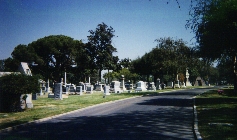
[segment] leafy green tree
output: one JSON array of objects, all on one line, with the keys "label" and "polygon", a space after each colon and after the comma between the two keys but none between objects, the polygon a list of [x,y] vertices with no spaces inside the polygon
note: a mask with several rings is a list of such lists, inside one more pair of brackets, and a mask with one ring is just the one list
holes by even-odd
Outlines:
[{"label": "leafy green tree", "polygon": [[233,73],[234,69],[234,68],[230,57],[225,57],[227,58],[221,58],[217,65],[217,67],[219,74],[219,79],[218,77],[219,84],[221,81],[225,81],[227,83],[234,83],[234,79],[232,78],[236,75]]},{"label": "leafy green tree", "polygon": [[170,75],[171,75],[173,80],[175,81],[178,73],[182,73],[185,72],[185,71],[188,66],[191,59],[189,58],[192,57],[188,54],[190,54],[190,48],[186,46],[186,42],[185,42],[181,39],[175,40],[171,38],[161,38],[156,40],[158,43],[157,47],[163,50],[163,63],[162,61],[163,71],[164,71]]},{"label": "leafy green tree", "polygon": [[27,46],[27,45],[18,44],[20,45],[16,46],[11,54],[12,58],[18,61],[19,62],[26,62],[31,63],[35,60],[36,56],[36,54],[35,54],[33,49],[28,47]]},{"label": "leafy green tree", "polygon": [[72,62],[73,65],[67,69],[67,71],[71,78],[68,79],[72,79],[73,82],[71,83],[77,83],[81,81],[85,81],[85,80],[90,73],[92,73],[91,68],[90,61],[90,57],[88,56],[85,47],[86,49],[86,44],[82,43],[82,41],[74,40],[75,45],[74,52],[74,58],[75,58]]},{"label": "leafy green tree", "polygon": [[67,36],[61,35],[52,35],[42,38],[38,39],[38,40],[31,43],[28,46],[30,50],[34,50],[34,53],[38,56],[35,60],[35,62],[39,65],[34,68],[33,68],[35,72],[39,73],[45,77],[49,78],[50,77],[56,81],[60,81],[61,77],[63,77],[63,72],[70,68],[74,63],[75,61],[75,43],[73,38]]},{"label": "leafy green tree", "polygon": [[103,77],[104,78],[106,79],[111,78],[111,80],[119,80],[121,79],[121,75],[124,75],[125,81],[129,81],[127,80],[133,81],[134,84],[138,79],[138,75],[136,73],[132,73],[129,69],[125,68],[122,68],[122,69],[116,72],[117,71],[114,71],[107,73],[104,74]]},{"label": "leafy green tree", "polygon": [[[196,0],[196,5],[193,6],[190,12],[191,13],[191,17],[186,26],[191,28],[196,35],[196,38],[199,44],[198,48],[203,56],[209,58],[213,60],[229,57],[233,67],[236,63],[236,59],[237,49],[236,45],[237,43],[237,5],[237,0]],[[235,91],[237,94],[237,89],[236,76],[234,76],[235,81],[234,83]],[[236,72],[236,69],[233,71]]]},{"label": "leafy green tree", "polygon": [[161,38],[156,40],[158,44],[158,45],[149,52],[144,54],[143,56],[136,59],[131,62],[131,71],[137,73],[142,76],[143,75],[147,76],[146,77],[147,82],[148,80],[150,75],[153,75],[154,79],[154,83],[158,77],[162,80],[160,81],[176,80],[177,74],[180,73],[180,77],[182,77],[180,80],[184,81],[184,75],[182,74],[185,74],[187,67],[194,76],[195,78],[200,75],[201,64],[201,60],[199,59],[198,52],[193,48],[188,47],[185,42],[181,39],[177,40],[175,40],[171,38]]},{"label": "leafy green tree", "polygon": [[115,56],[113,56],[113,53],[117,51],[112,45],[112,39],[115,35],[114,34],[115,30],[110,26],[109,28],[105,23],[100,23],[102,24],[98,24],[96,29],[94,30],[89,30],[90,35],[88,37],[88,43],[86,49],[91,61],[91,65],[93,69],[97,69],[99,72],[99,81],[101,81],[101,71],[106,69],[110,69],[113,70],[117,67],[115,67],[119,59]]}]

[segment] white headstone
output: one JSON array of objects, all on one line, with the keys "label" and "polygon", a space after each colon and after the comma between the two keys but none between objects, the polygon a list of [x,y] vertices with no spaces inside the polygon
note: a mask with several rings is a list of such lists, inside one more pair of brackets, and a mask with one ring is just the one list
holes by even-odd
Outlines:
[{"label": "white headstone", "polygon": [[76,93],[80,95],[82,95],[82,86],[76,86]]},{"label": "white headstone", "polygon": [[187,68],[186,70],[186,86],[192,86],[189,80],[189,73]]},{"label": "white headstone", "polygon": [[110,92],[110,86],[104,86],[104,95],[110,95],[109,90]]},{"label": "white headstone", "polygon": [[120,86],[120,82],[118,81],[112,81],[111,84],[112,91],[115,93],[121,93],[122,92]]},{"label": "white headstone", "polygon": [[145,83],[142,81],[140,81],[136,84],[137,86],[135,90],[136,92],[141,91],[147,91]]}]

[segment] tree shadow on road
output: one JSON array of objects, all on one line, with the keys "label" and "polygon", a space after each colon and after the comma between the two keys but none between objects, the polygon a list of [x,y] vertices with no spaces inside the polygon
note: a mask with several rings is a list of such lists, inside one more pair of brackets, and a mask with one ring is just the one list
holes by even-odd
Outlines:
[{"label": "tree shadow on road", "polygon": [[193,105],[193,100],[191,99],[185,99],[169,98],[157,98],[155,99],[151,99],[141,103],[137,103],[140,105],[148,105],[163,106],[171,106],[186,107],[192,107]]}]

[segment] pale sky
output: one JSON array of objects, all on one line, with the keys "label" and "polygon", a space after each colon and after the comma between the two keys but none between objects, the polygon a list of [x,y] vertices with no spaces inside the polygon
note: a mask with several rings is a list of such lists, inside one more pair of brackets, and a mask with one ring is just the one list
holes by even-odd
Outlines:
[{"label": "pale sky", "polygon": [[149,51],[156,46],[155,39],[163,37],[172,37],[175,39],[182,39],[190,44],[197,40],[193,39],[194,35],[190,30],[185,28],[186,21],[190,18],[189,14],[190,0],[179,0],[180,8],[179,7],[175,0],[0,0],[0,59],[5,59],[11,56],[11,53],[16,46],[20,44],[24,44],[26,45],[40,38],[51,35],[66,35],[78,40],[82,40],[85,44],[87,41],[87,36],[91,34],[87,31],[96,29],[97,25],[103,22],[109,26],[113,27],[116,36],[113,40],[113,46],[119,51],[113,55],[119,56],[120,59],[129,58],[133,60]]}]

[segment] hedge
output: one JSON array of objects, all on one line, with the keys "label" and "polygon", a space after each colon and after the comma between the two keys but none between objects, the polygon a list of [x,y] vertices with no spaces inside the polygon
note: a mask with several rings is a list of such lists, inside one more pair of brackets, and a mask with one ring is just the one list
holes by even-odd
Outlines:
[{"label": "hedge", "polygon": [[21,74],[9,74],[11,75],[7,75],[0,77],[0,111],[3,112],[12,112],[21,111],[20,106],[20,97],[22,94],[26,94],[35,93],[39,91],[38,77],[34,76],[29,76]]}]

